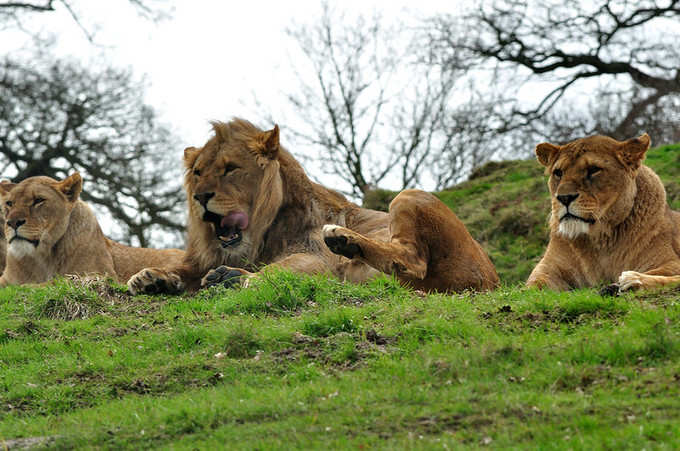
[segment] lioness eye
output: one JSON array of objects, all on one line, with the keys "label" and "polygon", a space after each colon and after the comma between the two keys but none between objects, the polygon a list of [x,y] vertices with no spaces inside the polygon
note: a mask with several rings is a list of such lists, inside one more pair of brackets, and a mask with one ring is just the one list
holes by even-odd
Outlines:
[{"label": "lioness eye", "polygon": [[34,199],[33,205],[37,205],[45,201],[45,199],[43,198],[37,197],[39,198],[35,198],[35,201]]},{"label": "lioness eye", "polygon": [[13,203],[12,201],[6,201],[6,206],[10,207],[14,204]]},{"label": "lioness eye", "polygon": [[201,171],[197,169],[194,169],[193,172],[194,175],[199,176],[201,175]]},{"label": "lioness eye", "polygon": [[562,170],[558,169],[556,169],[553,171],[553,175],[557,178],[560,178],[563,174]]},{"label": "lioness eye", "polygon": [[591,166],[587,168],[587,177],[589,178],[593,176],[595,174],[601,171],[601,168],[596,166]]},{"label": "lioness eye", "polygon": [[226,175],[234,170],[239,168],[239,167],[231,163],[227,165],[224,170],[224,174],[222,175]]}]

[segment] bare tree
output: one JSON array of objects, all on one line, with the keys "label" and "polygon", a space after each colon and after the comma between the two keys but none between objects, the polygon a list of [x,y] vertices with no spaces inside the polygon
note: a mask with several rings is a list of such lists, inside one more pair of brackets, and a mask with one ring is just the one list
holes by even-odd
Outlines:
[{"label": "bare tree", "polygon": [[[37,175],[63,178],[76,169],[82,173],[86,182],[82,197],[94,205],[100,216],[107,216],[120,226],[120,232],[113,232],[113,238],[146,246],[151,242],[177,245],[182,229],[182,199],[178,181],[180,177],[176,162],[169,158],[168,150],[176,148],[176,140],[165,126],[159,124],[154,110],[143,102],[144,83],[135,81],[129,70],[118,70],[103,64],[101,69],[89,70],[74,62],[56,60],[51,54],[51,45],[58,37],[51,35],[47,38],[32,25],[36,16],[61,12],[67,14],[90,42],[94,44],[97,24],[92,21],[84,0],[0,1],[0,31],[22,30],[34,40],[29,47],[30,56],[19,59],[7,57],[0,64],[0,170],[3,176],[18,180]],[[136,13],[151,22],[169,17],[168,0],[119,0],[121,5],[127,4]]]},{"label": "bare tree", "polygon": [[173,232],[176,238],[184,228],[182,219],[183,198],[179,184],[181,177],[177,163],[169,151],[178,147],[169,130],[158,123],[154,110],[142,101],[144,85],[133,80],[129,71],[106,68],[96,71],[87,70],[72,62],[48,61],[41,64],[34,60],[33,67],[7,59],[0,64],[0,173],[15,180],[40,175],[61,179],[76,170],[82,173],[86,182],[83,199],[104,208],[123,229],[122,236],[114,237],[130,242],[133,236],[140,245],[147,246],[154,235],[162,230]]},{"label": "bare tree", "polygon": [[310,71],[296,67],[300,89],[285,95],[300,121],[288,122],[305,124],[293,129],[294,136],[299,142],[320,148],[317,158],[326,173],[340,176],[349,186],[344,191],[356,197],[362,197],[367,191],[387,181],[396,179],[401,188],[421,186],[424,178],[432,181],[437,177],[432,173],[434,156],[458,150],[449,125],[451,118],[448,110],[454,88],[455,73],[446,67],[432,68],[419,62],[415,30],[402,25],[387,27],[379,15],[349,18],[341,12],[334,11],[324,2],[320,19],[313,24],[301,25],[289,29],[288,33],[298,44],[311,68],[312,78],[308,75]]},{"label": "bare tree", "polygon": [[[595,2],[587,0],[558,1],[496,0],[487,2],[460,16],[441,16],[429,20],[432,52],[439,58],[438,64],[479,71],[486,83],[501,84],[508,90],[504,102],[500,102],[493,114],[500,119],[498,131],[506,133],[521,129],[540,135],[557,132],[565,134],[601,132],[620,139],[632,136],[645,129],[653,131],[656,143],[677,139],[680,119],[677,108],[680,89],[680,0],[600,0]],[[535,102],[521,89],[529,85],[536,92],[544,91]],[[555,122],[568,118],[568,124]]]},{"label": "bare tree", "polygon": [[[25,24],[33,15],[38,14],[52,13],[62,8],[68,13],[73,22],[83,33],[90,42],[94,42],[95,37],[92,25],[87,23],[85,15],[80,11],[80,5],[86,2],[83,0],[36,0],[32,1],[8,1],[0,2],[0,24],[11,25],[26,30]],[[167,0],[118,0],[122,3],[127,3],[140,16],[152,21],[159,21],[170,17],[170,9],[167,5]]]}]

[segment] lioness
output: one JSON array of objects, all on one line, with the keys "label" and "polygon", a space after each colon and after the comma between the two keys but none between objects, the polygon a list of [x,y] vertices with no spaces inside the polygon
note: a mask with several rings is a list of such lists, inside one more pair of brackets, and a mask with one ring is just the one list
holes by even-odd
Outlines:
[{"label": "lioness", "polygon": [[649,288],[680,281],[680,213],[671,211],[666,201],[665,189],[658,176],[642,162],[650,145],[650,137],[645,135],[622,142],[603,136],[594,136],[576,140],[562,146],[545,143],[536,146],[537,159],[550,174],[549,185],[552,202],[552,212],[550,222],[550,241],[544,256],[532,272],[527,282],[528,286],[542,286],[557,290],[592,286],[604,283],[617,282],[619,291],[637,288]]},{"label": "lioness", "polygon": [[37,283],[45,282],[56,275],[73,274],[101,274],[114,276],[121,282],[127,281],[130,276],[149,265],[181,260],[185,252],[176,249],[160,250],[128,247],[104,237],[96,218],[86,203],[78,199],[83,185],[81,177],[77,172],[60,182],[48,177],[30,177],[17,184],[6,182],[0,183],[0,194],[4,203],[5,231],[8,245],[5,271],[0,279],[0,286],[12,284]]},{"label": "lioness", "polygon": [[446,292],[469,289],[486,290],[497,286],[498,280],[493,264],[456,216],[435,196],[421,191],[407,190],[398,195],[391,204],[389,214],[360,208],[337,193],[311,181],[296,160],[279,143],[279,127],[264,132],[243,119],[235,119],[228,123],[213,123],[214,135],[202,148],[187,148],[184,152],[185,176],[184,185],[187,193],[189,212],[187,252],[183,264],[144,269],[127,281],[131,292],[173,292],[221,283],[230,284],[241,276],[252,277],[252,272],[262,265],[271,265],[307,273],[332,273],[344,280],[360,283],[381,271],[394,274],[403,282],[417,289]]}]

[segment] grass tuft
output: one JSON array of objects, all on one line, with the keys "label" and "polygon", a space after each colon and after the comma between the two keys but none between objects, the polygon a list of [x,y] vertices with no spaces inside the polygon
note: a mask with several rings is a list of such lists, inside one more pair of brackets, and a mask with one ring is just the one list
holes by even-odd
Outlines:
[{"label": "grass tuft", "polygon": [[306,317],[302,325],[302,331],[304,334],[316,337],[327,337],[342,332],[351,333],[359,331],[361,327],[354,319],[346,308],[339,308],[337,311],[326,312],[310,317]]},{"label": "grass tuft", "polygon": [[227,335],[224,346],[224,351],[227,356],[231,358],[247,358],[255,356],[258,350],[263,348],[262,342],[252,330],[242,326],[241,325]]},{"label": "grass tuft", "polygon": [[55,279],[51,284],[35,292],[32,300],[33,304],[31,311],[33,317],[38,318],[69,321],[77,319],[86,319],[105,312],[105,299],[101,298],[98,293],[87,284],[73,283],[66,279]]}]

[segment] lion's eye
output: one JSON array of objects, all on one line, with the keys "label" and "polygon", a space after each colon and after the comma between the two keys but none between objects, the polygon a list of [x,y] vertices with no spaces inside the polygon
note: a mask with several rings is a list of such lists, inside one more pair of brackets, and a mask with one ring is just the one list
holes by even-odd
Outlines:
[{"label": "lion's eye", "polygon": [[41,198],[39,197],[34,199],[33,205],[36,205],[40,204],[46,200],[43,198]]},{"label": "lion's eye", "polygon": [[600,167],[595,166],[591,166],[587,168],[587,177],[590,178],[594,175],[598,173],[602,170]]},{"label": "lion's eye", "polygon": [[11,207],[13,204],[13,202],[11,201],[6,201],[6,203],[5,203],[7,207]]},{"label": "lion's eye", "polygon": [[199,176],[201,175],[201,171],[197,169],[195,169],[194,168],[193,173],[195,176]]},{"label": "lion's eye", "polygon": [[229,173],[239,168],[239,167],[235,165],[230,163],[231,164],[227,164],[224,170],[224,171],[223,175],[227,175]]},{"label": "lion's eye", "polygon": [[553,176],[555,176],[557,178],[561,178],[563,174],[562,170],[558,169],[555,169],[553,172]]}]

